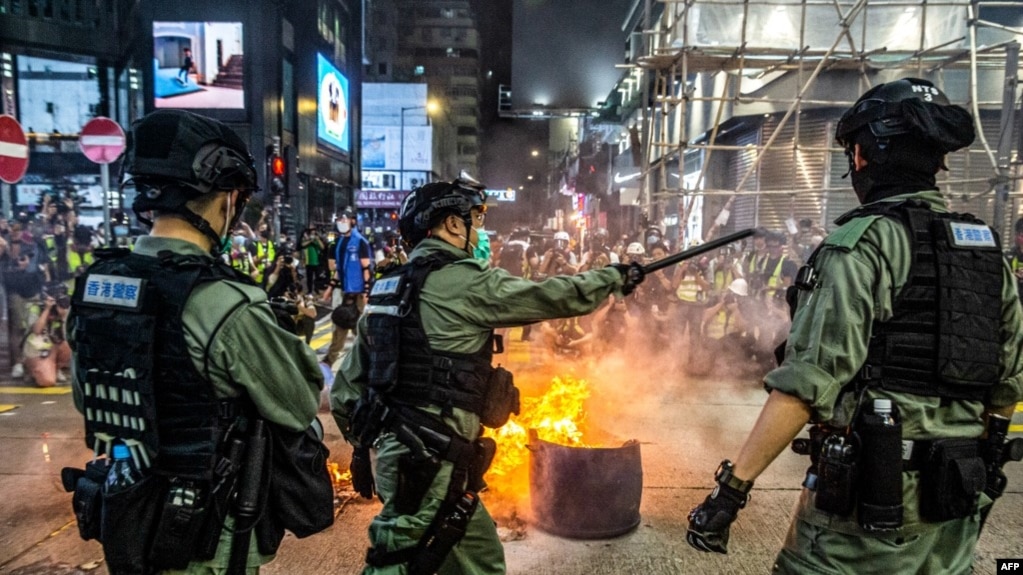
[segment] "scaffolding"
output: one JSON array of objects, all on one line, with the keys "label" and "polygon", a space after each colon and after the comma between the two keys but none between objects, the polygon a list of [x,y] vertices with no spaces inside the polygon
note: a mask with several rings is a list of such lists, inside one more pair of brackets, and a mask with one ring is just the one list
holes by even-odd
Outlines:
[{"label": "scaffolding", "polygon": [[702,235],[709,237],[730,219],[732,226],[773,225],[805,216],[826,224],[856,203],[847,180],[839,180],[847,165],[843,152],[833,141],[835,120],[870,86],[909,75],[930,79],[955,102],[970,110],[976,121],[977,139],[973,146],[949,156],[937,182],[956,209],[975,213],[1002,231],[1020,207],[1020,145],[1016,118],[1019,43],[1023,36],[1020,3],[952,0],[659,0],[663,6],[659,19],[644,26],[645,50],[631,64],[619,88],[623,101],[635,105],[635,123],[642,131],[642,207],[653,216],[662,215],[673,201],[683,228],[697,197],[704,196],[708,209],[717,210],[716,225]]}]

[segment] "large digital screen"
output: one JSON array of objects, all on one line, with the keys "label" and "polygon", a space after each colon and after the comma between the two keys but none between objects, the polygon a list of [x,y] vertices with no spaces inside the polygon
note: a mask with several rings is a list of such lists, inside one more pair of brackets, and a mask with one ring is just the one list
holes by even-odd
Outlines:
[{"label": "large digital screen", "polygon": [[318,122],[317,135],[320,140],[336,147],[346,152],[350,151],[350,136],[348,127],[349,113],[349,86],[348,79],[328,60],[322,54],[317,54],[318,64],[318,89],[317,112]]},{"label": "large digital screen", "polygon": [[154,50],[154,85],[155,107],[159,108],[244,109],[244,70],[243,27],[240,22],[153,22]]}]

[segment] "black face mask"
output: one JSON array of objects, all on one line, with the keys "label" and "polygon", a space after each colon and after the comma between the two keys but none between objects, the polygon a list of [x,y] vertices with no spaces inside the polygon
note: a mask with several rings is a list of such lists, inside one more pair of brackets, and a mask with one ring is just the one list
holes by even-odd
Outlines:
[{"label": "black face mask", "polygon": [[886,150],[882,151],[874,148],[866,153],[871,159],[862,169],[856,170],[850,161],[850,176],[853,187],[861,204],[871,203],[892,196],[926,190],[936,189],[936,174],[941,164],[942,152],[933,148],[916,145],[900,137],[898,141],[890,141]]}]

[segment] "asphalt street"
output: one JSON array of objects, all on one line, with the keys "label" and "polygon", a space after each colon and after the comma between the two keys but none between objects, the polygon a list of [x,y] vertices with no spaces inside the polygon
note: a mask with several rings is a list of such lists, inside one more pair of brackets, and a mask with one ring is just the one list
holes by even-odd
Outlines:
[{"label": "asphalt street", "polygon": [[[641,444],[643,483],[639,527],[620,537],[597,540],[573,540],[549,535],[530,523],[527,504],[483,499],[499,519],[510,574],[544,575],[768,573],[785,534],[808,460],[787,450],[756,483],[752,500],[733,527],[728,556],[698,553],[685,544],[686,513],[711,490],[713,472],[722,458],[735,457],[766,396],[754,380],[747,377],[688,377],[673,369],[644,364],[643,357],[623,357],[614,362],[574,366],[539,352],[535,344],[514,342],[504,365],[518,366],[520,387],[543,387],[549,374],[572,371],[589,378],[593,389],[586,418],[612,437],[637,440]],[[60,468],[81,465],[92,455],[84,445],[82,420],[73,407],[68,387],[40,390],[8,384],[0,386],[0,452],[4,462],[0,477],[0,574],[107,574],[99,544],[80,540],[68,495],[60,485]],[[359,574],[367,542],[366,528],[380,505],[375,501],[362,500],[344,486],[338,492],[336,523],[325,532],[300,540],[288,534],[276,559],[261,570],[266,574]],[[1023,557],[1023,465],[1008,465],[1009,491],[995,506],[976,551],[975,574],[995,574],[995,558]],[[333,459],[345,469],[350,452],[327,412],[321,413]]]}]

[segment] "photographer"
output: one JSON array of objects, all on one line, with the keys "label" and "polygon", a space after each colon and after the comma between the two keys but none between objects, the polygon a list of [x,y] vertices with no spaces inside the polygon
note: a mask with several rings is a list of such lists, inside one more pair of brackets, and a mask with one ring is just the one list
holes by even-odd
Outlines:
[{"label": "photographer", "polygon": [[281,297],[290,292],[297,290],[301,284],[298,273],[295,266],[295,260],[293,256],[289,255],[279,255],[274,263],[272,269],[268,270],[269,274],[267,278],[267,290],[268,296],[272,298]]},{"label": "photographer", "polygon": [[318,292],[316,282],[320,277],[326,267],[326,260],[324,253],[326,246],[319,233],[314,226],[310,224],[301,234],[299,246],[303,255],[305,268],[306,292],[310,293],[314,293]]},{"label": "photographer", "polygon": [[62,371],[70,367],[71,351],[66,339],[64,326],[71,300],[63,283],[47,284],[41,296],[41,301],[36,301],[29,304],[27,314],[29,329],[22,346],[25,370],[32,378],[38,387],[44,388],[67,382],[67,376]]},{"label": "photographer", "polygon": [[578,272],[575,262],[575,255],[569,250],[570,238],[568,232],[560,231],[554,234],[554,247],[547,250],[542,258],[539,272],[540,276],[544,278],[559,275],[570,275]]}]

